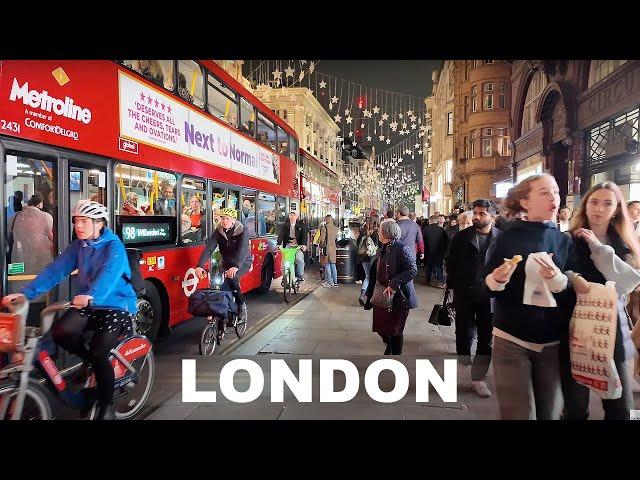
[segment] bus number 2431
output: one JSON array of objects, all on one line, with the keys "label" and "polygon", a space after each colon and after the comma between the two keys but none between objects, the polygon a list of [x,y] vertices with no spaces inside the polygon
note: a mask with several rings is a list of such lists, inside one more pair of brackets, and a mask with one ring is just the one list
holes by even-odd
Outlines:
[{"label": "bus number 2431", "polygon": [[3,119],[0,119],[0,130],[6,130],[18,133],[20,133],[20,124],[17,122],[13,122],[7,121]]}]

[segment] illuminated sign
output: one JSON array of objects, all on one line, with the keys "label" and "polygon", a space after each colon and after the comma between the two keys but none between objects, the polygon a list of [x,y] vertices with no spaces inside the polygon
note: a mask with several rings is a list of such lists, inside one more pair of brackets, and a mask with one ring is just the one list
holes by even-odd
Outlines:
[{"label": "illuminated sign", "polygon": [[[122,236],[124,243],[130,244],[157,241],[166,241],[170,240],[170,225],[167,221],[163,223],[147,223],[143,224],[137,223],[122,223]],[[153,259],[153,264],[155,264],[155,256]]]}]

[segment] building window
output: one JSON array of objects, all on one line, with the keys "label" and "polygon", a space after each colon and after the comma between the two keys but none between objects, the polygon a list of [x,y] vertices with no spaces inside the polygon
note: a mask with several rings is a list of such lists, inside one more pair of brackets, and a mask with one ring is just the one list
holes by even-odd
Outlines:
[{"label": "building window", "polygon": [[500,85],[500,91],[502,92],[506,92],[506,85],[507,84],[503,83],[498,84]]},{"label": "building window", "polygon": [[533,76],[530,82],[525,101],[525,105],[523,111],[522,125],[521,132],[521,136],[529,132],[536,126],[535,113],[542,94],[548,82],[545,76],[538,70]]},{"label": "building window", "polygon": [[484,62],[483,60],[475,60],[474,66],[477,67],[483,66]]},{"label": "building window", "polygon": [[472,98],[472,112],[476,112],[477,110],[477,98],[478,97],[474,96]]},{"label": "building window", "polygon": [[484,128],[483,131],[483,136],[492,136],[492,128]]},{"label": "building window", "polygon": [[477,93],[477,85],[474,85],[471,90],[472,95],[476,95]]},{"label": "building window", "polygon": [[507,128],[498,128],[497,133],[498,131],[497,147],[498,153],[502,156],[510,156],[510,151],[509,147],[510,139]]},{"label": "building window", "polygon": [[485,62],[484,60],[485,64],[493,64],[494,62],[494,60],[485,60]]},{"label": "building window", "polygon": [[591,62],[588,86],[589,88],[599,82],[608,75],[612,73],[613,71],[628,61],[626,60],[592,60]]},{"label": "building window", "polygon": [[491,156],[492,150],[492,142],[491,138],[483,138],[482,141],[482,156],[487,157],[487,156]]},{"label": "building window", "polygon": [[451,183],[451,182],[453,178],[453,160],[450,159],[445,162],[445,183]]},{"label": "building window", "polygon": [[494,89],[494,84],[492,83],[484,83],[483,87],[484,91],[493,91]]},{"label": "building window", "polygon": [[467,81],[469,80],[469,69],[470,67],[469,62],[465,62],[464,69],[464,80]]},{"label": "building window", "polygon": [[447,115],[447,135],[452,135],[453,133],[453,112],[448,112]]},{"label": "building window", "polygon": [[463,139],[463,158],[466,159],[468,158],[468,136],[464,136]]},{"label": "building window", "polygon": [[465,96],[464,98],[463,115],[463,120],[467,122],[469,110],[469,96]]},{"label": "building window", "polygon": [[485,94],[484,97],[484,109],[486,110],[493,109],[493,94]]},{"label": "building window", "polygon": [[506,107],[506,98],[505,94],[499,94],[499,108],[501,109],[505,109]]},{"label": "building window", "polygon": [[173,91],[174,85],[174,72],[173,74],[174,62],[171,60],[123,60],[122,64],[132,69],[140,74],[153,83],[168,90]]},{"label": "building window", "polygon": [[472,130],[471,133],[471,143],[470,141],[471,149],[471,158],[475,158],[476,156],[476,130]]}]

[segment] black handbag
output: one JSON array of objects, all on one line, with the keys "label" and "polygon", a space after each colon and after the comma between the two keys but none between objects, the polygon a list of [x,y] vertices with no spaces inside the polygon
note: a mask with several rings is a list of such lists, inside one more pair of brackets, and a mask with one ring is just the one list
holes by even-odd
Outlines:
[{"label": "black handbag", "polygon": [[449,290],[447,287],[443,297],[442,304],[435,304],[432,310],[428,323],[435,325],[451,326],[453,321],[455,323],[455,309],[453,304],[449,302]]}]

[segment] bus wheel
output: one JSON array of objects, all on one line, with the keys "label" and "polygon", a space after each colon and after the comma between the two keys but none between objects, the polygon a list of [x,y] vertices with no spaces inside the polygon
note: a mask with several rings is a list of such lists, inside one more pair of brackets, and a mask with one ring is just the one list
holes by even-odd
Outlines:
[{"label": "bus wheel", "polygon": [[135,322],[136,324],[136,333],[146,336],[151,342],[155,342],[162,322],[162,305],[159,294],[155,286],[149,282],[145,282],[145,294],[137,298],[137,310]]},{"label": "bus wheel", "polygon": [[261,285],[255,290],[259,293],[266,293],[270,289],[273,277],[274,270],[273,265],[273,258],[269,255],[266,259],[262,268],[261,277]]}]

